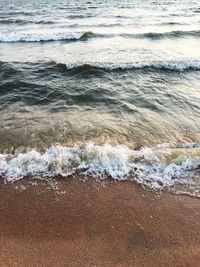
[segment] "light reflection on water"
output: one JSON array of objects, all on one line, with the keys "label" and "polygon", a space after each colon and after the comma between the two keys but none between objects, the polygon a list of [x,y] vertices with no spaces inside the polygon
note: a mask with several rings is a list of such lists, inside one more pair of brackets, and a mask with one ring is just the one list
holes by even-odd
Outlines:
[{"label": "light reflection on water", "polygon": [[35,146],[47,146],[58,141],[70,143],[89,140],[102,143],[106,141],[126,143],[133,147],[148,146],[168,141],[179,140],[198,140],[199,136],[200,97],[199,88],[200,52],[200,24],[199,15],[200,5],[198,1],[146,1],[94,1],[40,1],[0,1],[0,147],[28,145]]}]

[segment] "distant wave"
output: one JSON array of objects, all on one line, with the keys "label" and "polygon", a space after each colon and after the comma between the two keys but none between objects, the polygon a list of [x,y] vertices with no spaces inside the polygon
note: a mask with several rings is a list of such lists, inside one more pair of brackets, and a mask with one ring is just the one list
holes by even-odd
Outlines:
[{"label": "distant wave", "polygon": [[32,20],[20,19],[8,18],[10,19],[0,19],[0,25],[3,24],[7,25],[8,24],[18,24],[22,25],[29,24],[44,24],[42,25],[49,24],[54,24],[54,22],[52,21],[39,20],[37,21]]},{"label": "distant wave", "polygon": [[[142,38],[146,38],[154,40],[155,39],[190,37],[194,37],[199,38],[200,36],[200,31],[196,30],[197,31],[173,31],[160,33],[152,32],[133,34],[135,33],[119,33],[121,34],[113,33],[95,33],[91,31],[81,32],[64,32],[40,34],[39,33],[31,34],[26,33],[20,34],[0,34],[0,42],[34,42],[55,41],[78,40],[92,38],[96,37],[101,38],[123,37],[124,38],[134,38],[138,39]],[[37,21],[39,22],[34,22],[37,24],[41,24],[52,23],[54,22]],[[0,21],[0,24],[5,23],[5,21]],[[23,21],[19,20],[19,24]]]},{"label": "distant wave", "polygon": [[83,175],[91,176],[97,179],[105,179],[109,177],[119,181],[124,180],[131,180],[155,190],[173,186],[177,184],[190,184],[192,181],[192,175],[194,171],[198,171],[200,167],[200,148],[199,143],[195,144],[172,145],[164,144],[151,148],[143,148],[139,150],[133,150],[123,145],[113,146],[109,144],[105,144],[100,146],[88,143],[83,146],[76,145],[71,147],[67,147],[59,145],[53,146],[43,152],[39,152],[34,150],[25,153],[5,154],[0,154],[0,174],[6,181],[13,182],[24,177],[30,177],[38,179],[43,179],[60,175],[66,177],[76,173]]},{"label": "distant wave", "polygon": [[9,18],[11,19],[0,19],[0,24],[6,24],[4,25],[11,24],[20,24],[24,22],[24,20],[20,19],[13,19]]},{"label": "distant wave", "polygon": [[168,38],[172,38],[189,37],[200,37],[200,31],[198,30],[191,31],[187,31],[175,30],[177,31],[172,31],[160,33],[159,32],[157,33],[151,32],[142,34],[134,35],[137,37],[141,38],[145,37],[151,39],[157,39]]},{"label": "distant wave", "polygon": [[18,34],[0,34],[0,42],[10,42],[8,43],[17,42],[36,42],[53,41],[76,40],[80,40],[86,38],[88,38],[94,35],[92,32],[88,31],[89,32],[64,32],[48,34]]},{"label": "distant wave", "polygon": [[[199,38],[200,36],[200,31],[198,30],[189,31],[181,30],[175,30],[177,31],[161,32],[155,32],[137,33],[128,33],[114,34],[100,35],[102,36],[109,37],[120,36],[126,38],[133,38],[140,39],[145,38],[154,40],[158,39],[171,38],[179,38],[190,37],[194,37]],[[96,36],[99,36],[97,33]]]}]

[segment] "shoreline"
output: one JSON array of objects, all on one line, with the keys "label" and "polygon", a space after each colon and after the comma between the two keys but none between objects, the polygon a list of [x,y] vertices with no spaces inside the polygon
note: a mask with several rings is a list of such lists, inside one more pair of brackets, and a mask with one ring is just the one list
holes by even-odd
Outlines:
[{"label": "shoreline", "polygon": [[140,186],[130,182],[97,182],[91,179],[80,181],[78,176],[68,179],[58,179],[56,184],[26,180],[19,181],[12,184],[4,184],[3,180],[0,181],[0,214],[1,218],[0,229],[0,266],[53,266],[57,267],[68,266],[184,266],[198,267],[200,260],[200,224],[199,199],[192,198],[187,196],[174,195],[166,192],[158,193],[146,190]]}]

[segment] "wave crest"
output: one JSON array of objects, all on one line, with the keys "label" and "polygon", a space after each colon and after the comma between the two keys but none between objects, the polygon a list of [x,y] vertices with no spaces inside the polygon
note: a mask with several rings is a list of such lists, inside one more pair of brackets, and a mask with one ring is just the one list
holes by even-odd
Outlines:
[{"label": "wave crest", "polygon": [[0,37],[0,42],[6,42],[10,43],[15,42],[38,42],[60,41],[64,41],[77,40],[86,39],[90,37],[94,36],[94,33],[90,31],[86,31],[88,32],[64,32],[44,34],[1,34]]},{"label": "wave crest", "polygon": [[[14,34],[0,34],[0,42],[34,42],[55,41],[78,40],[97,37],[102,38],[110,38],[120,36],[118,37],[129,38],[134,38],[138,39],[142,38],[155,39],[174,38],[189,37],[194,37],[199,38],[200,36],[200,32],[199,30],[187,31],[176,30],[176,31],[165,32],[161,33],[157,32],[135,33],[122,33],[118,34],[114,33],[95,33],[91,31],[81,32],[72,32],[44,33],[46,34],[40,33],[36,33],[28,34],[30,33]],[[39,21],[34,23],[38,24],[49,24],[54,23],[51,21]],[[6,21],[2,20],[0,23],[5,23],[6,25]],[[24,21],[18,20],[19,24],[20,23]],[[11,19],[10,22],[15,23]]]},{"label": "wave crest", "polygon": [[[155,70],[180,72],[189,71],[200,71],[200,60],[192,60],[158,61],[147,62],[119,63],[105,63],[91,62],[83,63],[85,62],[75,63],[71,63],[57,62],[53,60],[48,61],[44,61],[35,63],[27,62],[21,64],[28,64],[32,66],[37,66],[37,68],[67,71],[82,72],[86,71],[90,72],[103,71],[107,72],[118,71],[130,71],[138,70],[157,71]],[[8,62],[0,61],[0,69],[3,71],[11,69],[17,71],[16,66],[22,63],[16,62]]]},{"label": "wave crest", "polygon": [[[65,64],[66,68],[69,70],[76,70],[99,69],[112,71],[113,70],[124,70],[145,69],[153,69],[162,70],[179,71],[200,70],[200,60],[179,60],[175,61],[156,61],[147,63],[143,62],[125,63],[77,63]],[[57,63],[57,65],[64,67],[64,63]]]},{"label": "wave crest", "polygon": [[142,38],[140,37],[145,37],[151,39],[156,39],[169,38],[173,38],[190,37],[200,37],[200,31],[198,30],[189,31],[181,30],[176,30],[167,32],[160,33],[152,32],[141,34],[136,35],[136,36]]}]

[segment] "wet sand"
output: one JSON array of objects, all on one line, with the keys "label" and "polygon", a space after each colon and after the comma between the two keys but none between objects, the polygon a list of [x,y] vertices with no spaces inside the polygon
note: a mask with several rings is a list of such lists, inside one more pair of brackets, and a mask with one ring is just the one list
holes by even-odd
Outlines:
[{"label": "wet sand", "polygon": [[130,182],[113,183],[109,182],[105,185],[91,180],[84,182],[75,177],[73,179],[63,180],[58,180],[58,190],[53,189],[46,183],[40,182],[36,185],[31,185],[28,180],[6,185],[0,181],[0,266],[18,266],[22,267],[33,266],[75,267],[90,266],[141,266],[187,266],[195,267],[200,266],[200,200],[185,196],[178,196],[167,193],[157,194],[146,190]]}]

